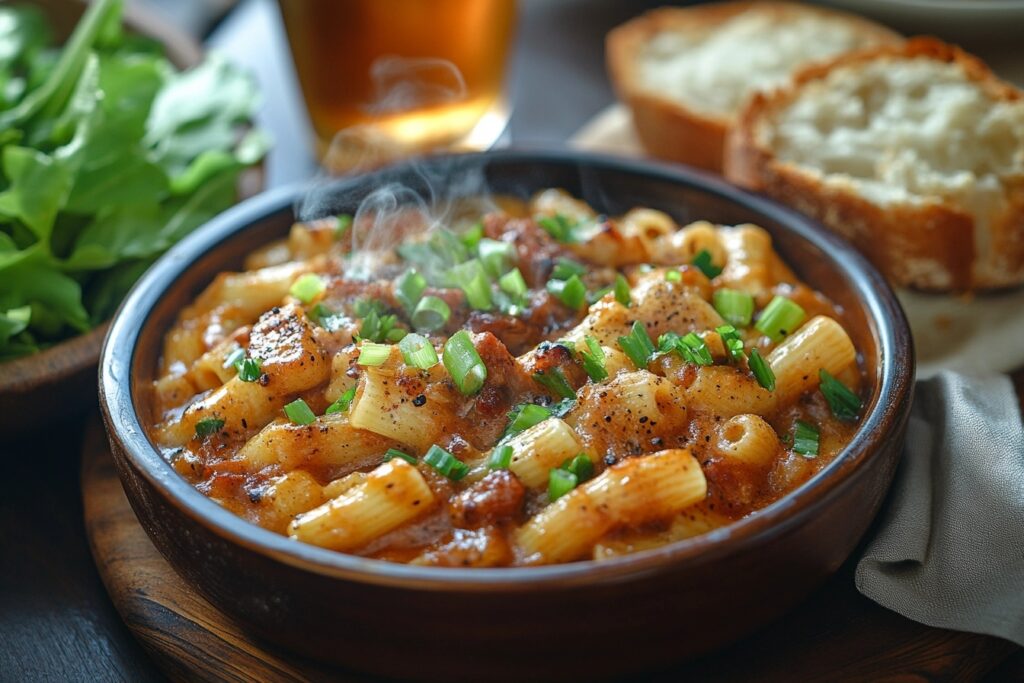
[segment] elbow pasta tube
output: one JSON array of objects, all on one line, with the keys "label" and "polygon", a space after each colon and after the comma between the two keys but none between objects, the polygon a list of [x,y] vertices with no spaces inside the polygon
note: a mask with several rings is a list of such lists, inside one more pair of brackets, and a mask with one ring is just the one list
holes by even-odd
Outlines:
[{"label": "elbow pasta tube", "polygon": [[715,226],[706,221],[697,221],[658,240],[654,262],[663,265],[678,265],[691,264],[697,255],[703,251],[707,251],[711,256],[711,262],[715,265],[721,267],[727,262],[727,254],[721,242],[719,231]]},{"label": "elbow pasta tube", "polygon": [[506,443],[514,449],[509,468],[527,487],[534,488],[547,485],[550,470],[559,467],[562,463],[580,453],[583,449],[571,428],[562,420],[557,418],[549,418],[515,436]]},{"label": "elbow pasta tube", "polygon": [[292,538],[323,547],[344,551],[351,551],[365,545],[376,538],[420,516],[435,504],[435,496],[420,473],[414,466],[396,458],[381,465],[368,475],[365,481],[353,487],[338,497],[297,517],[288,527],[288,533]]},{"label": "elbow pasta tube", "polygon": [[720,425],[715,450],[726,458],[754,466],[763,467],[772,463],[781,450],[781,444],[778,436],[772,427],[760,415],[742,414],[731,418]]},{"label": "elbow pasta tube", "polygon": [[672,449],[641,457],[633,458],[611,467],[596,478],[554,502],[531,519],[517,534],[517,542],[523,554],[531,562],[541,564],[570,561],[587,553],[601,537],[616,525],[634,525],[653,520],[667,518],[704,499],[707,492],[707,484],[700,466],[687,449]]},{"label": "elbow pasta tube", "polygon": [[805,324],[770,353],[766,359],[776,377],[775,402],[780,407],[792,404],[804,392],[815,389],[819,383],[819,371],[823,369],[834,375],[838,375],[856,361],[856,351],[850,338],[841,325],[833,319],[825,316],[817,316]]}]

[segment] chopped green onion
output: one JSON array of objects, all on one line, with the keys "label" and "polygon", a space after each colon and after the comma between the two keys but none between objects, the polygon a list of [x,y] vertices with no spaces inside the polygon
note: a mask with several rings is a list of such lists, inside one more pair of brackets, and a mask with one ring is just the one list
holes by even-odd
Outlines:
[{"label": "chopped green onion", "polygon": [[460,240],[468,249],[475,248],[481,240],[484,234],[484,227],[481,222],[477,222],[458,236]]},{"label": "chopped green onion", "polygon": [[561,367],[555,367],[544,371],[540,371],[533,374],[533,379],[553,393],[563,398],[576,398],[576,392],[568,382]]},{"label": "chopped green onion", "polygon": [[819,453],[819,448],[820,436],[819,431],[814,425],[798,420],[795,424],[792,449],[794,452],[809,458],[816,457]]},{"label": "chopped green onion", "polygon": [[392,346],[387,344],[377,343],[367,341],[363,341],[360,346],[360,353],[356,363],[365,366],[380,366],[389,359],[391,352]]},{"label": "chopped green onion", "polygon": [[244,382],[253,382],[259,379],[261,372],[261,360],[257,358],[244,358],[236,364],[236,367],[239,379]]},{"label": "chopped green onion", "polygon": [[551,275],[552,279],[559,280],[567,280],[575,275],[582,276],[586,273],[586,267],[582,264],[569,258],[559,257]]},{"label": "chopped green onion", "polygon": [[226,369],[235,366],[245,358],[246,354],[246,350],[240,347],[236,347],[232,352],[225,357],[222,367]]},{"label": "chopped green onion", "polygon": [[383,461],[387,462],[393,459],[398,458],[403,460],[413,465],[417,465],[417,459],[413,456],[406,453],[398,449],[390,448],[384,453]]},{"label": "chopped green onion", "polygon": [[585,452],[581,452],[571,459],[565,462],[560,468],[575,475],[578,481],[582,482],[587,480],[593,475],[594,469],[593,463]]},{"label": "chopped green onion", "polygon": [[797,304],[788,298],[780,296],[775,296],[762,312],[756,324],[755,329],[777,342],[797,329],[806,316],[804,310]]},{"label": "chopped green onion", "polygon": [[431,332],[442,328],[449,320],[451,313],[450,307],[444,300],[432,295],[427,295],[420,300],[412,314],[411,321],[415,329]]},{"label": "chopped green onion", "polygon": [[744,349],[744,343],[735,327],[731,325],[724,325],[716,328],[716,331],[719,335],[731,359],[737,362],[745,360],[746,356]]},{"label": "chopped green onion", "polygon": [[444,365],[461,393],[465,395],[476,394],[482,387],[487,377],[487,369],[475,348],[467,330],[460,330],[449,338],[444,347],[442,355]]},{"label": "chopped green onion", "polygon": [[635,321],[630,334],[618,338],[618,344],[638,369],[645,369],[656,350],[644,326],[639,321]]},{"label": "chopped green onion", "polygon": [[665,280],[670,282],[674,282],[678,283],[682,281],[682,274],[680,271],[673,269],[665,271]]},{"label": "chopped green onion", "polygon": [[555,215],[542,217],[537,220],[539,226],[543,229],[558,242],[565,243],[574,241],[573,229],[576,223],[560,213]]},{"label": "chopped green onion", "polygon": [[356,392],[356,386],[353,386],[340,395],[338,399],[329,406],[325,411],[324,415],[348,411]]},{"label": "chopped green onion", "polygon": [[566,398],[550,406],[551,415],[555,417],[562,418],[576,405],[576,398]]},{"label": "chopped green onion", "polygon": [[513,448],[509,445],[495,447],[488,459],[487,464],[488,468],[493,470],[502,469],[508,469],[513,453]]},{"label": "chopped green onion", "polygon": [[604,352],[597,340],[592,335],[586,335],[585,340],[587,349],[579,352],[579,354],[583,368],[594,382],[602,381],[608,377],[608,373],[605,364],[606,357]]},{"label": "chopped green onion", "polygon": [[422,335],[413,333],[405,336],[398,345],[406,365],[422,369],[427,369],[438,363],[438,357],[432,344]]},{"label": "chopped green onion", "polygon": [[578,477],[574,474],[566,470],[559,468],[555,468],[550,471],[549,476],[548,497],[550,501],[555,501],[571,491],[578,485]]},{"label": "chopped green onion", "polygon": [[502,436],[502,440],[507,439],[551,417],[553,413],[546,407],[530,403],[523,403],[516,406],[508,415],[510,422]]},{"label": "chopped green onion", "polygon": [[707,278],[712,279],[716,277],[722,272],[722,268],[714,265],[712,255],[710,251],[703,249],[696,254],[696,255],[690,263],[702,271]]},{"label": "chopped green onion", "polygon": [[490,310],[493,306],[489,279],[482,263],[477,259],[471,259],[452,268],[450,274],[450,281],[463,290],[466,300],[470,307],[476,310]]},{"label": "chopped green onion", "polygon": [[458,459],[452,454],[444,449],[436,445],[432,445],[431,447],[423,457],[423,462],[430,465],[440,473],[453,481],[457,481],[463,478],[469,472],[469,467]]},{"label": "chopped green onion", "polygon": [[337,313],[322,304],[317,302],[309,312],[309,317],[319,325],[330,332],[335,332],[351,322],[350,318],[342,314]]},{"label": "chopped green onion", "polygon": [[776,384],[776,378],[771,368],[763,358],[757,348],[753,348],[750,353],[748,360],[749,366],[760,386],[770,391],[774,391]]},{"label": "chopped green onion", "polygon": [[293,423],[301,425],[308,425],[315,421],[316,417],[308,405],[303,399],[300,398],[284,406],[284,411],[286,415]]},{"label": "chopped green onion", "polygon": [[427,286],[427,280],[414,267],[402,275],[395,283],[395,296],[407,313],[411,314],[420,300]]},{"label": "chopped green onion", "polygon": [[614,286],[609,285],[587,293],[587,300],[588,304],[592,304],[602,299],[606,295],[613,292]]},{"label": "chopped green onion", "polygon": [[631,304],[631,292],[629,284],[625,277],[621,273],[616,275],[614,286],[614,295],[617,302],[624,306],[629,307]]},{"label": "chopped green onion", "polygon": [[709,366],[713,364],[714,360],[704,340],[694,332],[690,332],[679,340],[677,348],[682,354],[685,359],[697,365],[704,366]]},{"label": "chopped green onion", "polygon": [[225,423],[224,419],[216,418],[205,418],[196,422],[195,427],[196,436],[201,438],[206,437],[221,431]]},{"label": "chopped green onion", "polygon": [[366,311],[356,338],[359,342],[364,340],[373,342],[396,341],[404,337],[406,333],[404,329],[396,327],[398,320],[396,315],[392,314],[382,315],[383,305],[378,302],[372,302],[366,305],[357,305],[357,310]]},{"label": "chopped green onion", "polygon": [[579,310],[586,302],[586,287],[577,275],[573,275],[567,280],[559,280],[553,279],[548,281],[546,286],[548,291],[568,307],[574,310]]},{"label": "chopped green onion", "polygon": [[499,286],[502,291],[517,299],[522,299],[528,293],[528,288],[520,270],[517,267],[499,277]]},{"label": "chopped green onion", "polygon": [[752,295],[746,292],[724,288],[715,291],[713,295],[713,306],[726,322],[736,327],[745,327],[750,324],[754,310],[754,300]]},{"label": "chopped green onion", "polygon": [[862,402],[859,396],[845,385],[824,369],[819,369],[820,392],[825,396],[834,416],[841,420],[848,421],[855,421],[862,406]]},{"label": "chopped green onion", "polygon": [[292,285],[290,289],[290,294],[305,304],[311,303],[326,290],[326,285],[321,277],[313,273],[307,273],[300,276]]},{"label": "chopped green onion", "polygon": [[336,238],[341,238],[351,227],[353,223],[353,217],[347,213],[336,216],[335,230],[334,233]]},{"label": "chopped green onion", "polygon": [[493,278],[498,278],[510,269],[515,258],[515,246],[510,242],[482,238],[477,246],[479,258],[483,265],[485,271]]}]

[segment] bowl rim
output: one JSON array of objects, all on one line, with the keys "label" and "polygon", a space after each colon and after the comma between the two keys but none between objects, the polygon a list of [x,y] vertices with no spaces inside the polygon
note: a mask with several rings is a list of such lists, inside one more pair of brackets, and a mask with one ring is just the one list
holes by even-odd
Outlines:
[{"label": "bowl rim", "polygon": [[[132,399],[131,380],[136,349],[142,330],[151,323],[152,310],[198,255],[211,251],[260,220],[289,209],[310,186],[307,180],[263,193],[224,212],[171,248],[139,279],[115,313],[101,353],[99,384],[100,405],[110,438],[117,441],[126,463],[168,502],[210,532],[253,553],[317,574],[365,584],[434,590],[485,591],[535,589],[623,581],[683,563],[700,564],[781,535],[801,521],[798,511],[823,505],[833,491],[844,487],[897,429],[907,413],[912,386],[914,355],[908,323],[893,291],[878,272],[852,246],[807,217],[762,196],[747,192],[719,177],[689,167],[571,150],[539,151],[518,149],[465,154],[444,154],[416,160],[416,164],[427,166],[458,161],[483,164],[510,162],[541,164],[575,164],[588,169],[617,171],[686,186],[769,216],[822,251],[848,279],[875,337],[879,353],[876,369],[880,384],[877,397],[851,442],[823,469],[797,489],[751,515],[706,534],[617,558],[533,567],[479,568],[420,567],[366,558],[299,543],[248,522],[204,496],[175,471],[149,439]],[[331,188],[362,184],[379,173],[392,173],[406,167],[404,162],[375,172],[332,182]]]}]

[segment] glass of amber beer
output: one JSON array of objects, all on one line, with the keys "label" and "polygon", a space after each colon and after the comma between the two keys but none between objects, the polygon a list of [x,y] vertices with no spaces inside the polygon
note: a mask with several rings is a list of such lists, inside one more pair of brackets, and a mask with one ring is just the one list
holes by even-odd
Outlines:
[{"label": "glass of amber beer", "polygon": [[516,16],[515,0],[278,0],[301,87],[315,134],[318,154],[328,170],[343,171],[351,169],[355,162],[345,156],[365,155],[367,149],[353,149],[353,140],[389,158],[437,148],[458,146],[502,99],[505,67]]}]

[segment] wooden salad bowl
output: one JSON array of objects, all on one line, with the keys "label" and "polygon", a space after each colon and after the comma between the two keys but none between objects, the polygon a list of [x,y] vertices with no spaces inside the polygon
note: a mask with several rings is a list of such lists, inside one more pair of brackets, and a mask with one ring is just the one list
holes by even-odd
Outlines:
[{"label": "wooden salad bowl", "polygon": [[616,215],[638,205],[665,210],[683,223],[700,218],[727,224],[754,222],[770,231],[778,251],[805,281],[845,308],[844,323],[862,353],[868,396],[862,428],[831,464],[791,494],[747,518],[704,535],[621,558],[539,567],[468,569],[407,566],[338,553],[293,541],[245,521],[201,494],[173,471],[146,434],[151,392],[162,337],[178,313],[219,271],[238,269],[246,252],[286,233],[294,218],[292,207],[306,195],[301,185],[272,191],[233,208],[180,242],[144,275],[113,321],[101,358],[100,399],[115,462],[128,497],[145,530],[176,571],[213,604],[258,638],[329,664],[405,679],[452,680],[590,680],[660,668],[674,661],[714,649],[763,625],[798,603],[844,562],[866,531],[887,492],[901,454],[911,397],[914,360],[908,324],[893,294],[881,276],[847,243],[795,212],[708,175],[676,167],[578,153],[506,151],[430,158],[322,186],[315,200],[324,215],[353,211],[371,190],[395,181],[424,194],[428,185],[442,197],[469,188],[525,197],[543,187],[562,187],[604,213]]},{"label": "wooden salad bowl", "polygon": [[[98,359],[108,324],[105,323],[89,331],[61,342],[39,353],[0,363],[0,433],[11,434],[30,431],[44,425],[84,414],[96,405],[95,381]],[[130,31],[161,41],[170,61],[181,70],[198,64],[202,58],[202,48],[196,40],[172,24],[131,3],[124,11],[124,22]],[[46,17],[58,42],[63,41],[71,33],[86,7],[80,0],[37,0],[36,5]]]}]

